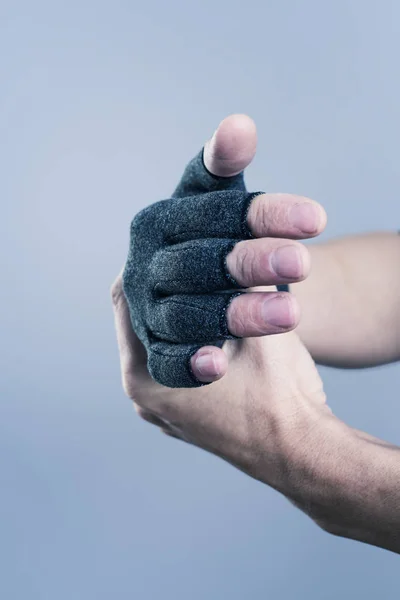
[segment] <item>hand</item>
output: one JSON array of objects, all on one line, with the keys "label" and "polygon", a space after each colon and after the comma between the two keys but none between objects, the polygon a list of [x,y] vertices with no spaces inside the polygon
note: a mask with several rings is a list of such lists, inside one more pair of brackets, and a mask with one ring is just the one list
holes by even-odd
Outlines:
[{"label": "hand", "polygon": [[122,279],[118,276],[112,291],[124,389],[142,418],[160,427],[165,433],[211,452],[253,477],[271,486],[283,494],[297,507],[307,514],[324,530],[332,534],[365,542],[400,553],[400,495],[398,482],[400,474],[400,449],[361,431],[352,429],[335,417],[326,402],[321,380],[309,354],[294,331],[281,335],[227,341],[224,348],[229,360],[229,369],[225,377],[208,387],[175,389],[163,386],[154,381],[148,373],[146,350],[132,330],[129,311],[122,287]]},{"label": "hand", "polygon": [[294,331],[281,335],[227,341],[224,347],[229,363],[229,369],[225,377],[209,386],[177,389],[163,386],[154,381],[148,373],[146,351],[131,327],[130,316],[120,275],[113,286],[112,293],[120,355],[123,386],[126,393],[134,402],[137,412],[143,419],[160,427],[164,432],[215,454],[252,476],[291,496],[303,464],[312,458],[312,453],[323,445],[327,424],[332,420],[332,412],[326,404],[322,383],[312,359]]},{"label": "hand", "polygon": [[[255,154],[256,134],[254,123],[244,115],[233,115],[223,121],[212,141],[206,145],[204,160],[208,169],[219,177],[207,173],[199,154],[188,166],[171,199],[158,202],[140,212],[132,222],[130,252],[123,276],[123,283],[135,331],[148,350],[148,370],[156,381],[171,387],[193,387],[221,378],[227,370],[226,354],[221,348],[226,339],[281,333],[293,329],[299,321],[299,309],[296,299],[288,294],[254,287],[300,281],[309,273],[309,251],[295,239],[315,236],[323,230],[326,220],[325,212],[320,205],[304,197],[280,194],[248,194],[244,185],[242,171]],[[276,239],[282,236],[292,239]]]},{"label": "hand", "polygon": [[[153,380],[148,371],[146,349],[132,329],[130,315],[120,275],[112,287],[112,293],[124,388],[142,418],[162,428],[165,433],[214,453],[248,474],[273,487],[282,493],[326,531],[400,552],[399,521],[399,448],[348,427],[334,416],[327,404],[321,380],[311,357],[294,331],[281,335],[257,337],[226,341],[221,352],[226,358],[226,375],[211,386],[175,389],[163,386]],[[212,347],[218,358],[220,350]],[[238,161],[236,169],[244,168]]]},{"label": "hand", "polygon": [[[245,338],[225,341],[223,349],[204,346],[197,354],[212,351],[217,367],[213,385],[194,389],[165,387],[154,381],[149,375],[146,349],[132,329],[131,322],[136,316],[129,311],[120,275],[113,287],[113,293],[124,389],[134,401],[140,415],[172,435],[219,455],[255,477],[261,478],[273,486],[277,486],[289,453],[304,452],[304,439],[317,430],[316,423],[332,413],[325,403],[323,387],[313,360],[294,332],[265,337],[269,333],[280,333],[294,327],[298,317],[296,301],[289,294],[279,295],[273,292],[242,295],[231,303],[227,317],[229,330]],[[299,197],[280,195],[263,195],[255,198],[250,207],[248,218],[249,225],[256,236],[286,236],[290,238],[302,238],[317,234],[323,229],[326,219],[323,209],[316,203]],[[271,269],[273,250],[287,246],[298,251],[291,278],[298,281],[308,273],[307,249],[296,242],[273,238],[248,240],[236,244],[227,260],[231,275],[247,286],[279,283],[283,280]],[[223,121],[212,141],[206,145],[204,160],[208,169],[218,175],[236,175],[249,163],[254,155],[256,135],[253,122],[245,116],[233,116]],[[281,317],[281,327],[261,321],[261,305],[265,298],[272,296],[283,301],[274,314]],[[288,217],[294,205],[306,207],[302,228],[295,227]],[[283,267],[290,268],[290,260],[283,260]]]}]

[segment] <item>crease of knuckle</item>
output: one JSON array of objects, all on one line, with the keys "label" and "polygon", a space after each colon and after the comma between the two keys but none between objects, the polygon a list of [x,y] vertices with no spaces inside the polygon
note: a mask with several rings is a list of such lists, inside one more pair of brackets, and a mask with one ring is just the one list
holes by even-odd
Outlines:
[{"label": "crease of knuckle", "polygon": [[262,318],[260,312],[260,298],[253,298],[249,295],[243,297],[241,296],[237,302],[232,302],[229,308],[233,307],[228,313],[228,325],[231,332],[240,337],[245,337],[250,335],[263,335],[266,331],[266,325]]},{"label": "crease of knuckle", "polygon": [[255,221],[254,226],[259,235],[265,235],[278,229],[280,221],[281,209],[280,205],[267,198],[259,197],[261,198],[256,205],[255,210]]},{"label": "crease of knuckle", "polygon": [[261,306],[259,298],[254,297],[249,304],[247,311],[247,326],[251,326],[251,329],[259,333],[263,333],[265,330],[265,323],[261,317],[260,310]]},{"label": "crease of knuckle", "polygon": [[255,254],[251,245],[247,242],[239,242],[236,247],[235,252],[236,253],[235,260],[235,271],[234,275],[239,284],[244,285],[251,285],[254,280],[254,272]]},{"label": "crease of knuckle", "polygon": [[242,302],[240,302],[240,296],[239,299],[231,303],[228,309],[228,323],[230,331],[235,335],[240,336],[244,336],[248,325],[248,311],[244,307]]}]

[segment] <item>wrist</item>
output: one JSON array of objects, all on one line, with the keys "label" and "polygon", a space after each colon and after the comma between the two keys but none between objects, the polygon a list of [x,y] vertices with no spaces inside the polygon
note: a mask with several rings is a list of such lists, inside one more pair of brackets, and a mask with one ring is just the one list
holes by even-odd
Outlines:
[{"label": "wrist", "polygon": [[323,529],[331,534],[352,539],[385,548],[400,553],[400,448],[349,427],[331,414],[326,414],[314,429],[315,435],[305,439],[308,448],[292,452],[289,462],[290,477],[286,481],[286,489],[282,490],[285,496],[310,517]]},{"label": "wrist", "polygon": [[345,424],[335,417],[323,398],[318,394],[318,400],[311,400],[302,396],[297,396],[279,403],[278,407],[268,415],[268,431],[263,433],[263,437],[257,445],[260,450],[258,465],[263,467],[256,477],[292,500],[308,504],[318,482],[316,477],[324,467],[318,463],[323,460],[322,451],[326,439],[335,439],[341,436],[341,427],[346,428]]},{"label": "wrist", "polygon": [[359,441],[353,430],[334,415],[327,405],[317,406],[307,404],[306,409],[302,411],[293,427],[282,436],[282,453],[285,465],[279,482],[276,488],[324,529],[338,520],[338,509],[346,500],[347,496],[351,496],[352,467],[351,456],[358,451],[357,445]]}]

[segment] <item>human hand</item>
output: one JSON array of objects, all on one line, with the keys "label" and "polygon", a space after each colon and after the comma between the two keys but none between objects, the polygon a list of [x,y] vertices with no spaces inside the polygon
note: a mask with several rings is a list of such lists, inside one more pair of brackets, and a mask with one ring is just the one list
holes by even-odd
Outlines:
[{"label": "human hand", "polygon": [[400,553],[399,520],[399,482],[400,449],[360,431],[348,427],[334,416],[327,404],[321,381],[311,356],[294,331],[282,335],[258,337],[227,341],[224,346],[229,362],[229,369],[225,377],[208,387],[175,389],[161,385],[153,380],[148,371],[146,350],[133,330],[120,275],[112,287],[112,293],[124,388],[142,419],[160,427],[167,434],[215,454],[251,476],[276,489],[329,533],[366,542]]},{"label": "human hand", "polygon": [[[160,427],[167,434],[212,452],[253,477],[277,489],[325,530],[336,535],[352,538],[399,552],[399,496],[398,492],[399,448],[348,427],[334,416],[327,404],[321,380],[311,357],[295,332],[225,341],[223,350],[211,348],[220,357],[222,352],[229,368],[225,376],[212,385],[191,389],[173,389],[157,383],[149,374],[146,348],[132,329],[131,320],[135,315],[129,312],[120,275],[112,287],[112,293],[124,388],[142,418]],[[214,166],[219,158],[214,154]]]},{"label": "human hand", "polygon": [[143,419],[160,427],[164,432],[219,456],[251,476],[264,482],[291,497],[303,464],[307,462],[316,448],[320,452],[326,436],[326,427],[332,414],[326,403],[322,383],[312,359],[294,331],[283,335],[258,337],[226,341],[224,348],[230,366],[225,376],[211,385],[197,388],[169,388],[154,381],[148,372],[146,350],[132,329],[128,307],[119,275],[113,286],[112,292],[124,390],[134,402],[137,412]]},{"label": "human hand", "polygon": [[[318,235],[325,226],[326,214],[320,205],[306,198],[285,194],[248,194],[244,185],[242,170],[252,161],[256,146],[256,132],[254,122],[244,115],[232,115],[223,121],[212,140],[205,145],[204,162],[210,173],[205,169],[199,154],[188,166],[171,199],[155,203],[138,214],[132,222],[130,252],[124,272],[124,289],[130,308],[132,322],[136,333],[148,351],[148,369],[155,380],[171,387],[192,387],[217,380],[226,373],[228,365],[227,356],[222,347],[226,340],[286,332],[294,328],[299,321],[299,309],[296,299],[289,294],[258,287],[300,281],[306,277],[310,269],[308,249],[295,240]],[[240,221],[247,209],[247,219]]]}]

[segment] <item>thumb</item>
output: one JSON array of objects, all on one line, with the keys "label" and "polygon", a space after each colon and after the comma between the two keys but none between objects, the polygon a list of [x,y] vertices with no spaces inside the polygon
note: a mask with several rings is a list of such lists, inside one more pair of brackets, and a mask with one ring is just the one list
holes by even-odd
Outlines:
[{"label": "thumb", "polygon": [[213,136],[204,146],[201,150],[187,165],[181,179],[171,197],[177,199],[210,192],[235,190],[241,192],[247,193],[244,181],[244,171],[255,155],[257,141],[256,128],[252,119],[246,115],[235,114],[227,117],[221,122]]},{"label": "thumb", "polygon": [[231,177],[243,171],[251,162],[255,156],[257,143],[257,135],[256,126],[253,120],[248,116],[244,114],[234,114],[225,118],[219,125],[211,139],[207,141],[204,147],[204,153],[203,158],[206,168],[214,175],[225,177]]}]

